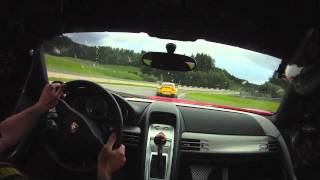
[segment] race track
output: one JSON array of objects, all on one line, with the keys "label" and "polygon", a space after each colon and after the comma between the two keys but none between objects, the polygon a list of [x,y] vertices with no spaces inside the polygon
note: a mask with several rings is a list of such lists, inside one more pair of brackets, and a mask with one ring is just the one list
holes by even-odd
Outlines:
[{"label": "race track", "polygon": [[103,87],[110,90],[120,92],[136,95],[147,96],[154,96],[156,93],[156,88],[147,87],[131,86],[125,85],[121,85],[103,84],[99,84]]},{"label": "race track", "polygon": [[[111,78],[92,77],[84,76],[80,75],[49,71],[48,74],[49,77],[57,78],[61,78],[65,79],[61,81],[70,80],[85,80],[95,82],[99,84],[105,88],[108,89],[115,91],[131,94],[143,96],[155,96],[156,94],[156,87],[160,84],[152,82],[136,81],[120,79]],[[179,89],[178,94],[178,98],[184,98],[187,92],[202,92],[218,94],[231,94],[236,95],[240,93],[236,91],[235,91],[216,89],[202,88],[198,87],[194,87],[180,86]]]},{"label": "race track", "polygon": [[[120,92],[136,95],[145,96],[155,96],[156,94],[156,88],[150,87],[143,87],[135,86],[121,85],[103,84],[99,84],[103,87],[110,90]],[[185,93],[181,92],[179,92],[178,97],[182,99]]]}]

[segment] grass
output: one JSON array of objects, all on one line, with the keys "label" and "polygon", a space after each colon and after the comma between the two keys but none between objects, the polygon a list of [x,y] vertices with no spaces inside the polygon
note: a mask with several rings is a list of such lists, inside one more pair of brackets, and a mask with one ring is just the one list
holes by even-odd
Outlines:
[{"label": "grass", "polygon": [[98,65],[93,62],[85,60],[75,58],[67,57],[63,57],[53,56],[46,54],[45,57],[48,70],[53,71],[66,73],[79,74],[86,76],[101,77],[112,77],[116,78],[142,81],[142,77],[138,75],[140,74],[139,68],[131,66],[109,65]]},{"label": "grass", "polygon": [[58,77],[60,78],[54,77],[48,77],[49,81],[51,82],[56,81],[60,81],[65,83],[66,82],[74,80],[75,79],[63,78]]},{"label": "grass", "polygon": [[[138,87],[136,86],[141,87],[155,88],[154,86],[146,84],[142,84],[132,83],[128,82],[130,83],[122,82],[109,82],[95,81],[89,80],[92,82],[99,84],[103,84],[118,85],[133,86]],[[75,80],[79,80],[77,79],[64,78],[58,77],[48,77],[49,81],[51,82],[55,81],[59,81],[64,83]]]},{"label": "grass", "polygon": [[251,108],[264,110],[272,112],[274,112],[278,109],[279,103],[279,102],[270,101],[266,100],[259,100],[251,99],[247,98],[237,97],[230,95],[217,94],[209,93],[186,93],[185,98],[191,100],[206,102],[217,104],[243,108]]}]

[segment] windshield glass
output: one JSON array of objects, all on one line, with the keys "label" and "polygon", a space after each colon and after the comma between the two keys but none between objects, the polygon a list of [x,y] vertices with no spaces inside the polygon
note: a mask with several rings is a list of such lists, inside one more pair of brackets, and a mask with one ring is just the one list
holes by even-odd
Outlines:
[{"label": "windshield glass", "polygon": [[[95,82],[106,88],[117,92],[126,97],[136,97],[157,100],[164,100],[174,102],[209,106],[230,107],[272,112],[277,110],[287,84],[285,81],[274,78],[273,76],[281,61],[280,59],[267,55],[231,46],[215,43],[200,39],[196,41],[180,41],[151,37],[144,33],[96,32],[98,33],[73,33],[60,36],[44,44],[45,56],[49,79],[52,81],[57,80],[65,82],[77,79],[83,79]],[[175,53],[189,56],[197,60],[197,68],[190,72],[177,72],[152,69],[143,65],[141,61],[142,55],[146,52],[154,51],[159,52],[166,52],[166,43],[174,43],[177,47]],[[169,85],[175,88],[164,87]]]}]

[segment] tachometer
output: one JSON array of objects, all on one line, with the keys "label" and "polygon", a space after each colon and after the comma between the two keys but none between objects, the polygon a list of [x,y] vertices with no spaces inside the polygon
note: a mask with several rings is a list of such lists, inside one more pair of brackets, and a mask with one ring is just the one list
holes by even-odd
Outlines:
[{"label": "tachometer", "polygon": [[102,119],[107,117],[108,111],[108,106],[107,102],[100,97],[96,96],[92,96],[87,100],[86,107],[87,114],[92,118],[95,119]]}]

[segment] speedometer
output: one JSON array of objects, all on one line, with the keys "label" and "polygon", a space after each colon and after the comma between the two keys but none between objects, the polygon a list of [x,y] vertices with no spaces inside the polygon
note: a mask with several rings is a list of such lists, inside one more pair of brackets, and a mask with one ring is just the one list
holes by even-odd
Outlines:
[{"label": "speedometer", "polygon": [[87,100],[86,107],[87,114],[92,118],[95,119],[102,119],[107,117],[108,111],[108,105],[106,101],[100,97],[96,96],[92,96]]}]

